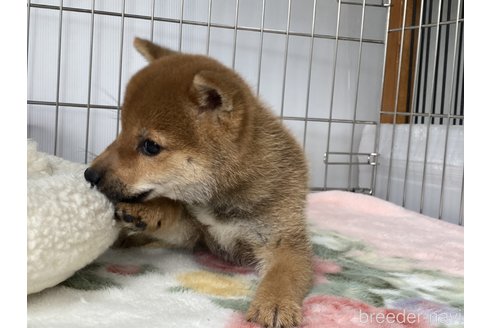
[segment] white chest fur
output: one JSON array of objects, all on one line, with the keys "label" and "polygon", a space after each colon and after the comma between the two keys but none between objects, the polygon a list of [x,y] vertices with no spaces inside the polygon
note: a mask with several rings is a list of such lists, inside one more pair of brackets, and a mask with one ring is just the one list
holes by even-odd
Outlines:
[{"label": "white chest fur", "polygon": [[224,222],[216,218],[211,211],[206,208],[193,206],[189,208],[189,209],[199,222],[206,227],[207,231],[224,250],[229,251],[233,248],[241,234],[244,235],[244,228],[240,223],[236,222]]}]

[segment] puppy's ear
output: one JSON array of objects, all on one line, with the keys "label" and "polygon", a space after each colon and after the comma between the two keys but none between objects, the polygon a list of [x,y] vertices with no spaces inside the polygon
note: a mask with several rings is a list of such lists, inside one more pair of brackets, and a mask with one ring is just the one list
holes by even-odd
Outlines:
[{"label": "puppy's ear", "polygon": [[142,39],[137,37],[134,40],[133,44],[137,51],[141,54],[146,58],[149,63],[159,58],[170,55],[177,54],[177,52],[157,45],[147,40]]},{"label": "puppy's ear", "polygon": [[234,108],[232,103],[234,92],[224,85],[224,84],[219,73],[212,71],[201,71],[194,76],[192,88],[192,92],[196,95],[196,99],[198,104],[198,109],[200,112],[211,111],[230,111]]}]

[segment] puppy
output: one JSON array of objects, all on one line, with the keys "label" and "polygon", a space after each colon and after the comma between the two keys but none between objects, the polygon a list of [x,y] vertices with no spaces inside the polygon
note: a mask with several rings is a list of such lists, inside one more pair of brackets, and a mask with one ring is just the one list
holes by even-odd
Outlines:
[{"label": "puppy", "polygon": [[312,284],[312,250],[306,227],[304,211],[307,191],[307,168],[301,148],[280,122],[256,97],[240,76],[214,59],[198,55],[181,54],[138,38],[134,42],[134,46],[151,63],[132,77],[128,84],[121,113],[121,132],[115,141],[95,159],[85,173],[85,179],[117,205],[117,216],[126,228],[134,230],[172,246],[190,248],[203,244],[219,257],[241,264],[255,264],[258,268],[261,279],[247,313],[247,319],[267,327],[293,327],[302,323],[301,309],[302,301]]}]

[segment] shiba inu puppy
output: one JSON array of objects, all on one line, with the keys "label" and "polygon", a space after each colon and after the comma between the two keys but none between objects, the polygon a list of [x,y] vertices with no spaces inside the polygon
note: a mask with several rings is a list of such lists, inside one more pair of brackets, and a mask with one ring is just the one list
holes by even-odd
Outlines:
[{"label": "shiba inu puppy", "polygon": [[276,117],[260,102],[240,76],[215,60],[201,55],[181,54],[138,38],[134,42],[135,47],[150,63],[132,77],[127,87],[121,117],[122,130],[116,140],[94,160],[85,173],[85,179],[116,204],[118,218],[126,228],[134,230],[173,246],[191,248],[201,243],[221,258],[238,263],[257,265],[261,279],[247,313],[247,319],[267,327],[292,327],[302,324],[301,305],[312,283],[312,249],[306,228],[304,211],[307,191],[307,169],[302,150]]}]

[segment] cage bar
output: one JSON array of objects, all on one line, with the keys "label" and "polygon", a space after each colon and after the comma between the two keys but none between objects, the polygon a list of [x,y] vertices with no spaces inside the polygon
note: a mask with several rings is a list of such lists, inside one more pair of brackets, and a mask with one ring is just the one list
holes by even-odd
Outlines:
[{"label": "cage bar", "polygon": [[[405,37],[405,29],[401,33],[399,53],[397,80],[396,84],[397,82],[395,97],[395,102],[393,112],[393,121],[391,142],[390,153],[389,166],[387,178],[388,183],[385,194],[385,199],[389,201],[389,197],[391,189],[391,182],[390,182],[392,170],[393,162],[394,145],[396,125],[396,121],[400,89],[401,73],[402,64],[403,48]],[[402,24],[404,25],[406,21],[407,7],[407,0],[405,0],[403,6],[404,6],[403,13]]]},{"label": "cage bar", "polygon": [[258,57],[257,84],[256,89],[256,94],[259,95],[260,93],[261,74],[263,51],[264,30],[265,18],[265,6],[266,0],[262,0],[261,24],[260,29],[259,54]]},{"label": "cage bar", "polygon": [[55,128],[54,145],[54,149],[53,153],[56,157],[57,153],[58,141],[59,115],[59,104],[60,88],[61,66],[61,57],[62,39],[63,17],[63,0],[60,0],[60,4],[59,25],[58,44],[57,67],[57,72],[56,93],[55,116]]},{"label": "cage bar", "polygon": [[29,69],[28,65],[29,61],[29,52],[30,34],[30,27],[31,9],[31,0],[28,0],[27,7],[27,45],[26,50],[27,48],[27,58],[26,56],[27,62],[27,69]]},{"label": "cage bar", "polygon": [[90,120],[90,112],[91,108],[90,105],[91,101],[92,79],[93,54],[94,50],[94,16],[95,0],[92,0],[91,28],[90,37],[90,49],[89,58],[88,85],[87,106],[86,127],[85,150],[84,159],[84,163],[88,163],[89,146],[89,142]]},{"label": "cage bar", "polygon": [[155,11],[156,0],[152,0],[151,16],[150,23],[151,30],[150,35],[150,39],[153,43],[154,39],[154,35]]},{"label": "cage bar", "polygon": [[309,59],[308,70],[306,98],[305,111],[304,117],[305,119],[303,134],[302,144],[302,148],[305,149],[306,147],[307,125],[308,122],[307,119],[309,115],[309,105],[311,86],[312,68],[314,49],[314,35],[316,24],[316,13],[317,1],[315,0],[313,2],[312,20],[311,29],[311,37],[310,42]]},{"label": "cage bar", "polygon": [[[459,87],[460,81],[463,81],[463,77],[461,76],[462,72],[461,62],[463,42],[463,24],[457,24],[456,29],[460,31],[459,44],[457,64],[458,64],[457,73],[458,71],[458,77],[456,85],[454,104],[454,114],[458,114],[458,107],[459,91]],[[463,96],[464,94],[462,90],[461,91],[462,98],[461,96],[462,103],[461,101],[460,106],[461,104],[460,111],[460,115],[463,116]],[[461,120],[457,123],[462,124],[463,124],[463,120]],[[454,119],[454,124],[456,124],[458,120]],[[463,7],[461,7],[461,10],[463,10]],[[464,84],[462,84],[463,88]]]},{"label": "cage bar", "polygon": [[[384,66],[381,73],[381,80],[379,96],[379,102],[382,108],[383,99],[384,83],[386,76],[386,70]],[[371,194],[373,194],[376,189],[377,185],[377,179],[378,165],[375,165],[371,175]],[[378,154],[380,139],[380,127],[379,123],[376,127],[374,142],[374,146],[375,154]],[[388,44],[389,34],[387,31],[385,34],[383,59],[383,63],[386,63],[388,50]],[[388,9],[386,15],[386,25],[385,30],[388,31],[389,27],[391,11],[391,0],[388,3]]]},{"label": "cage bar", "polygon": [[118,136],[120,128],[120,121],[122,90],[122,79],[123,57],[124,36],[125,20],[126,0],[123,0],[121,16],[121,23],[120,38],[119,61],[118,84],[117,106],[116,108],[117,112],[116,133],[116,137]]},{"label": "cage bar", "polygon": [[[333,102],[335,89],[336,73],[337,62],[339,41],[340,22],[341,2],[340,0],[337,5],[337,20],[335,38],[334,62],[333,66],[332,83],[330,104],[329,111],[328,135],[327,141],[326,152],[327,159],[329,158],[330,150],[330,140],[332,124],[333,112]],[[327,188],[328,169],[328,165],[325,165],[324,174],[324,183],[323,188]]]},{"label": "cage bar", "polygon": [[458,22],[464,22],[464,19],[455,19],[457,20],[453,20],[443,21],[435,23],[421,24],[418,26],[407,26],[399,28],[389,29],[388,32],[400,32],[404,30],[408,31],[421,28],[429,28],[441,26],[445,26],[455,24]]},{"label": "cage bar", "polygon": [[[414,124],[413,116],[411,115],[409,119],[409,136],[407,146],[406,161],[404,174],[403,181],[403,189],[402,206],[405,206],[406,202],[407,192],[408,192],[407,187],[408,187],[407,183],[409,168],[409,162],[412,139],[411,137]],[[417,48],[416,52],[417,54],[416,62],[419,62],[421,54],[420,50],[421,46],[422,29],[424,1],[421,1],[420,15],[418,27]],[[416,108],[417,86],[418,79],[414,79],[413,83],[413,87],[412,104],[410,107],[410,114],[415,114]],[[418,65],[417,69],[420,73],[420,65]]]},{"label": "cage bar", "polygon": [[[425,186],[427,169],[427,165],[429,140],[429,136],[431,123],[431,119],[426,122],[427,126],[424,159],[423,173],[421,190],[420,205],[420,213],[423,213],[425,190]],[[431,82],[431,88],[433,96],[432,104],[435,105],[435,91],[437,80],[436,82],[436,77],[438,66],[439,47],[440,35],[440,27],[438,24],[436,34],[436,40],[434,49],[434,63],[432,72],[432,76],[435,78]],[[441,17],[442,0],[439,0],[438,15],[437,21],[440,21]]]},{"label": "cage bar", "polygon": [[234,30],[234,34],[233,49],[232,64],[232,68],[235,69],[236,63],[237,42],[238,25],[239,9],[239,0],[236,0],[235,7],[235,11]]},{"label": "cage bar", "polygon": [[183,33],[184,9],[185,0],[181,0],[181,10],[179,24],[179,42],[178,51],[181,52],[182,50]]},{"label": "cage bar", "polygon": [[[357,116],[357,111],[359,94],[360,76],[361,71],[362,49],[363,45],[362,40],[364,32],[365,22],[365,18],[366,0],[363,0],[362,7],[361,19],[360,38],[358,57],[357,64],[357,72],[356,85],[354,106],[354,110],[352,128],[350,141],[350,145],[351,153],[355,153],[353,148],[354,146],[355,128],[356,124],[355,123]],[[348,182],[347,187],[350,188],[352,181],[353,157],[354,156],[350,155],[349,165]]]},{"label": "cage bar", "polygon": [[206,55],[209,55],[210,51],[210,47],[211,29],[211,24],[212,6],[212,0],[209,0],[208,4],[208,8],[207,27],[207,32],[206,51]]},{"label": "cage bar", "polygon": [[283,118],[284,116],[285,92],[287,75],[287,73],[286,75],[287,69],[288,60],[289,40],[290,36],[289,31],[290,33],[291,16],[292,0],[288,0],[288,6],[286,30],[284,54],[283,63],[283,76],[281,100],[280,117]]}]

